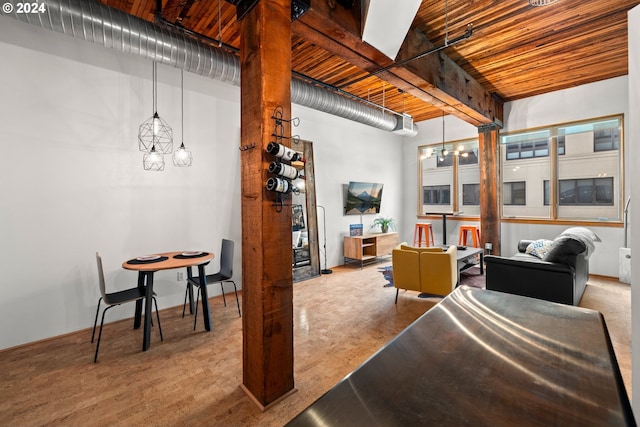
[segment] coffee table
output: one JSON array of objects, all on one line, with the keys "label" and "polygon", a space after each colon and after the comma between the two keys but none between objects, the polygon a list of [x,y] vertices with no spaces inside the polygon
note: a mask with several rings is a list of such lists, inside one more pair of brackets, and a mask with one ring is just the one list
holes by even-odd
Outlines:
[{"label": "coffee table", "polygon": [[458,281],[458,285],[460,282],[460,273],[465,270],[478,264],[476,262],[476,258],[479,254],[479,261],[480,273],[484,275],[484,250],[480,248],[470,247],[465,247],[465,249],[458,249],[457,252]]}]

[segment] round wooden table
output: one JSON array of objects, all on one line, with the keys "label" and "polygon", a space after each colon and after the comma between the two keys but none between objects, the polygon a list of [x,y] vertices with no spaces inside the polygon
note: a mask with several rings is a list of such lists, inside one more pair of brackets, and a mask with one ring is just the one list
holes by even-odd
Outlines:
[{"label": "round wooden table", "polygon": [[[128,270],[138,271],[138,288],[145,288],[145,319],[143,335],[143,352],[150,347],[150,339],[152,307],[151,301],[153,294],[153,276],[156,271],[180,268],[187,268],[188,279],[193,278],[191,267],[197,266],[201,284],[203,320],[206,331],[211,331],[211,324],[205,273],[204,268],[214,257],[214,253],[201,251],[180,251],[161,253],[139,257],[123,262],[122,267]],[[142,301],[138,300],[136,306],[134,328],[139,328],[141,321]],[[192,289],[189,290],[190,304],[194,303]],[[191,283],[187,279],[187,286],[191,288]]]}]

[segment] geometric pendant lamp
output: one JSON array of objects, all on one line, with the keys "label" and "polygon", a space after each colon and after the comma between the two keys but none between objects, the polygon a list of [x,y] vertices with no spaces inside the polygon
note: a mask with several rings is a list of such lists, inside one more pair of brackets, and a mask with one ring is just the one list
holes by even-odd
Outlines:
[{"label": "geometric pendant lamp", "polygon": [[149,153],[145,153],[143,157],[143,166],[144,170],[153,171],[164,171],[165,163],[163,154],[155,150],[157,149],[153,145]]},{"label": "geometric pendant lamp", "polygon": [[192,164],[192,155],[190,151],[186,149],[183,142],[182,142],[179,148],[175,150],[172,157],[174,165],[180,167],[190,167]]},{"label": "geometric pendant lamp", "polygon": [[157,65],[154,60],[153,65],[153,115],[139,126],[138,138],[139,144],[139,150],[145,152],[150,153],[154,148],[156,152],[167,154],[173,152],[173,133],[171,127],[158,115],[157,108]]},{"label": "geometric pendant lamp", "polygon": [[184,72],[181,68],[181,144],[179,148],[174,151],[172,158],[174,165],[180,167],[190,167],[192,164],[192,155],[190,151],[186,149],[183,141],[184,139]]}]

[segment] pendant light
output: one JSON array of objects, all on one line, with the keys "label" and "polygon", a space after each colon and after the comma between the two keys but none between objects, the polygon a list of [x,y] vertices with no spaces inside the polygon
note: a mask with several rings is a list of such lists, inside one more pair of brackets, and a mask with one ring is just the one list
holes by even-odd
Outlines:
[{"label": "pendant light", "polygon": [[184,137],[184,70],[181,69],[181,144],[179,148],[174,152],[172,157],[174,165],[180,167],[190,167],[192,164],[192,155],[190,151],[186,149],[183,141]]},{"label": "pendant light", "polygon": [[143,157],[143,164],[144,170],[155,171],[163,171],[165,166],[164,157],[162,153],[157,151],[153,144],[149,153],[145,153]]},{"label": "pendant light", "polygon": [[138,134],[139,150],[149,153],[155,148],[156,152],[167,154],[173,152],[173,133],[171,127],[158,115],[157,108],[157,65],[155,61],[153,63],[153,76],[152,80],[153,86],[153,113],[152,117],[148,119],[140,125]]},{"label": "pendant light", "polygon": [[444,162],[446,156],[447,156],[448,152],[445,147],[445,115],[443,110],[442,117],[442,148],[440,151],[440,159],[439,157],[440,162]]}]

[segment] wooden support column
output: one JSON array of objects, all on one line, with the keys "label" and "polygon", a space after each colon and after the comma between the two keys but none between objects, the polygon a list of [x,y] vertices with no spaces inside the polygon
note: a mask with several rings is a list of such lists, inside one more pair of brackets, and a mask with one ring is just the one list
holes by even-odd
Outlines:
[{"label": "wooden support column", "polygon": [[[265,184],[269,175],[268,166],[275,156],[266,153],[267,144],[274,139],[275,123],[272,117],[276,108],[282,107],[283,119],[291,119],[290,89],[291,73],[291,0],[262,0],[240,21],[241,33],[241,144],[242,264],[243,292],[243,389],[263,410],[294,390],[293,365],[293,311],[291,229],[291,195],[282,195],[283,206],[275,206],[275,193],[266,190]],[[291,137],[289,122],[283,122],[284,137]],[[290,139],[284,138],[281,143],[290,146]]]},{"label": "wooden support column", "polygon": [[500,255],[501,251],[500,238],[500,218],[499,193],[498,189],[499,181],[499,168],[500,162],[498,141],[499,139],[499,128],[495,125],[487,125],[478,128],[479,132],[479,150],[480,188],[480,204],[481,234],[482,248],[488,242],[492,243],[493,247],[491,253],[494,255]]}]

